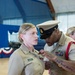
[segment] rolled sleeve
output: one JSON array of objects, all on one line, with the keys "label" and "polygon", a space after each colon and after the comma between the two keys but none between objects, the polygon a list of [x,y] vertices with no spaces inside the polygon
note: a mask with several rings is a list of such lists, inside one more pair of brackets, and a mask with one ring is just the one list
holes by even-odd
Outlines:
[{"label": "rolled sleeve", "polygon": [[74,60],[75,62],[75,49],[72,49],[69,53],[69,60]]}]

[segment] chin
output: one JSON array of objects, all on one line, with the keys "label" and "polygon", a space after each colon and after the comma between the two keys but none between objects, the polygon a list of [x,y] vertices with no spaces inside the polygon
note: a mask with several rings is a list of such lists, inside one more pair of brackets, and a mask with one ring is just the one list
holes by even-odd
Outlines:
[{"label": "chin", "polygon": [[48,43],[47,42],[48,46],[52,46],[54,44]]},{"label": "chin", "polygon": [[33,45],[37,45],[39,43],[33,43]]},{"label": "chin", "polygon": [[51,46],[53,45],[49,45],[47,46]]}]

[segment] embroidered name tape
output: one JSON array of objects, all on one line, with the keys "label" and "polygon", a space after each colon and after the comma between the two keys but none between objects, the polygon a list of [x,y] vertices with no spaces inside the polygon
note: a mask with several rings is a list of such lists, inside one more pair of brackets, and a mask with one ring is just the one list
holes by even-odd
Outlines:
[{"label": "embroidered name tape", "polygon": [[34,58],[30,58],[29,60],[28,58],[28,61],[32,61],[33,59]]}]

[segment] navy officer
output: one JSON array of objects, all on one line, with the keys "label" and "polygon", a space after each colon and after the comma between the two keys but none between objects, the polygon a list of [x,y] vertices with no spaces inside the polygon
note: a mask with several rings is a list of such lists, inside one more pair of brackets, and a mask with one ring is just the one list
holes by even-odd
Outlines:
[{"label": "navy officer", "polygon": [[[75,44],[72,43],[67,54],[67,57],[65,56],[68,44],[70,43],[68,42],[75,41],[73,39],[67,36],[61,31],[60,31],[58,27],[59,21],[55,20],[49,20],[51,21],[47,21],[39,24],[36,26],[39,28],[41,36],[40,34],[40,38],[45,40],[47,45],[48,45],[45,49],[45,50],[40,50],[40,53],[45,56],[45,57],[49,59],[48,63],[50,64],[46,63],[46,67],[48,67],[45,69],[50,69],[50,75],[75,75],[75,65],[74,67],[75,63]],[[46,49],[49,45],[49,48],[51,45],[50,51],[45,51]]]}]

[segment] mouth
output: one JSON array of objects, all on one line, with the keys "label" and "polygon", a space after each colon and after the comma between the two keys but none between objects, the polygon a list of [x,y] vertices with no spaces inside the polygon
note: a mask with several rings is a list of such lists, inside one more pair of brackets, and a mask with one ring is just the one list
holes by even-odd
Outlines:
[{"label": "mouth", "polygon": [[47,42],[45,43],[49,43],[51,42]]},{"label": "mouth", "polygon": [[38,41],[38,39],[34,40],[37,41]]}]

